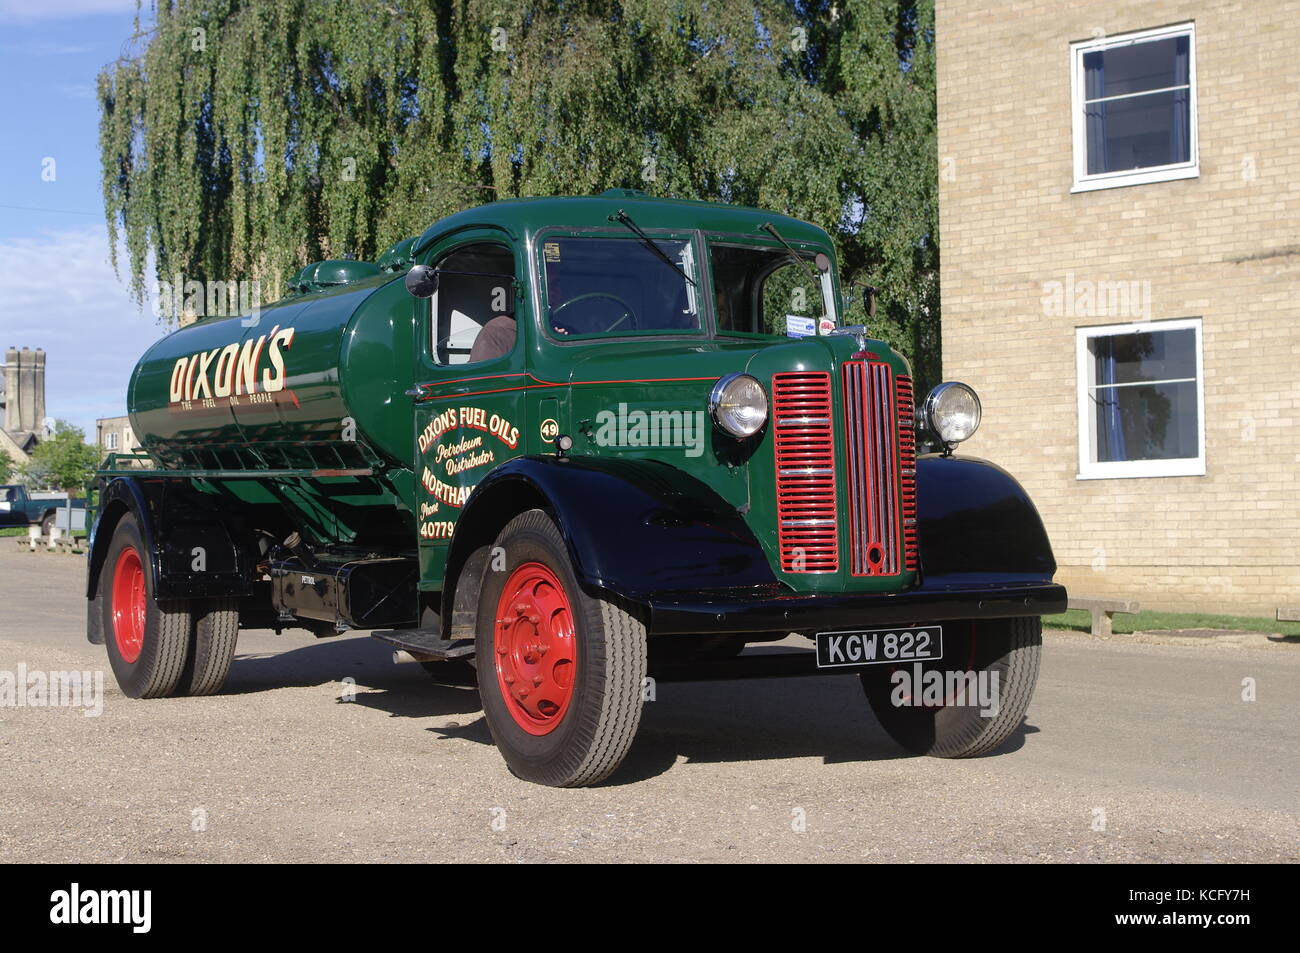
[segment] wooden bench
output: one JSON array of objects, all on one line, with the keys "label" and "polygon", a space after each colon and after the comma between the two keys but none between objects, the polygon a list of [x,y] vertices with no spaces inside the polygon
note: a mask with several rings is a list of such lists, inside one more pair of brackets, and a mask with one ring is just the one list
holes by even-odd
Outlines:
[{"label": "wooden bench", "polygon": [[1115,612],[1130,614],[1139,612],[1139,605],[1138,601],[1069,596],[1067,608],[1090,611],[1091,615],[1091,635],[1108,637],[1113,634],[1112,617]]},{"label": "wooden bench", "polygon": [[1281,607],[1277,609],[1276,621],[1300,621],[1300,607]]},{"label": "wooden bench", "polygon": [[63,552],[72,553],[78,550],[84,550],[86,545],[86,537],[62,535],[52,541],[49,537],[41,536],[35,537],[25,536],[15,537],[19,548],[34,551],[42,548],[50,552]]}]

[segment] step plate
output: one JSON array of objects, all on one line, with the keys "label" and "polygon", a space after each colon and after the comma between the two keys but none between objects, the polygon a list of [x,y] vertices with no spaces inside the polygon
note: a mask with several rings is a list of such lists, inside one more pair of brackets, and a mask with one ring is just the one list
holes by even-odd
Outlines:
[{"label": "step plate", "polygon": [[448,640],[441,638],[439,630],[425,629],[400,629],[398,630],[382,630],[371,632],[372,637],[405,651],[420,660],[439,661],[467,658],[474,654],[474,643],[473,639]]}]

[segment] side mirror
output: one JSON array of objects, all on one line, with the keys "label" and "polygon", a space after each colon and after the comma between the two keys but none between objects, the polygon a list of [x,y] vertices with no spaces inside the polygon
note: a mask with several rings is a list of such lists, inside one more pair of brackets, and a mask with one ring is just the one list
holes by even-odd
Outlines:
[{"label": "side mirror", "polygon": [[868,285],[864,286],[863,295],[864,306],[867,316],[874,317],[877,311],[876,302],[876,288]]},{"label": "side mirror", "polygon": [[410,269],[405,278],[405,287],[410,294],[417,298],[429,298],[438,291],[439,279],[439,272],[429,265],[417,264]]}]

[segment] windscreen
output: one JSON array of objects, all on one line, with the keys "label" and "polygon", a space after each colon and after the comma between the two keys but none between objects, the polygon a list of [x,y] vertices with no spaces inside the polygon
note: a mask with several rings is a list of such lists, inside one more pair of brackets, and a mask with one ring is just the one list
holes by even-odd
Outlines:
[{"label": "windscreen", "polygon": [[546,283],[546,298],[551,332],[557,336],[580,337],[607,335],[692,333],[702,330],[695,284],[698,279],[690,241],[652,239],[662,257],[637,238],[581,237],[547,237],[541,247]]}]

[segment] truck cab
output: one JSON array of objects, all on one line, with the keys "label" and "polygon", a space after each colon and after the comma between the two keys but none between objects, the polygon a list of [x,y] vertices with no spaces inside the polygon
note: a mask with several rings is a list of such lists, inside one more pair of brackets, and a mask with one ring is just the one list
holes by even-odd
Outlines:
[{"label": "truck cab", "polygon": [[[126,694],[151,696],[219,690],[241,627],[302,625],[321,635],[366,628],[439,677],[474,677],[490,730],[512,771],[538,783],[567,786],[597,783],[615,770],[633,739],[649,680],[853,674],[883,726],[910,751],[954,757],[994,751],[1019,726],[1036,678],[1042,616],[1066,607],[1044,527],[1025,491],[997,465],[955,452],[980,424],[974,389],[944,381],[919,400],[908,361],[862,326],[845,327],[834,243],[821,227],[771,212],[612,190],[599,196],[503,201],[457,213],[389,249],[376,263],[320,262],[298,273],[286,298],[252,316],[202,321],[155,344],[133,373],[128,401],[149,468],[104,469],[90,561],[88,636],[104,643]],[[772,653],[745,648],[794,636],[808,648]],[[966,696],[976,681],[1001,699],[994,707]],[[921,434],[936,451],[917,454]]]}]

